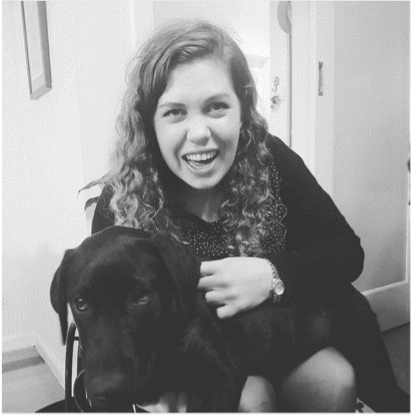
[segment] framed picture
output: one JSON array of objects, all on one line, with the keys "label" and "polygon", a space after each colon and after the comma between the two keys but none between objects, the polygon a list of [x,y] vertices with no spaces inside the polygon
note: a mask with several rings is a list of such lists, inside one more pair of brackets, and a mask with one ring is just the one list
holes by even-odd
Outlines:
[{"label": "framed picture", "polygon": [[46,92],[51,89],[51,73],[48,35],[46,1],[22,1],[21,4],[26,56],[29,85],[30,100],[36,100]]}]

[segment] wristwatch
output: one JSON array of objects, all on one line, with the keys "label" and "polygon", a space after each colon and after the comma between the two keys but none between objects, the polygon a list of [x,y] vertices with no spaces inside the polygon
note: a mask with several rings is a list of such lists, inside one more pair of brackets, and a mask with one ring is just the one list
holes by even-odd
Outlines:
[{"label": "wristwatch", "polygon": [[281,280],[275,267],[269,260],[266,261],[268,261],[271,268],[272,274],[272,282],[271,286],[270,293],[273,303],[276,303],[280,301],[285,289],[283,281]]},{"label": "wristwatch", "polygon": [[285,289],[283,282],[280,278],[273,278],[272,281],[271,294],[273,302],[276,303],[280,301]]}]

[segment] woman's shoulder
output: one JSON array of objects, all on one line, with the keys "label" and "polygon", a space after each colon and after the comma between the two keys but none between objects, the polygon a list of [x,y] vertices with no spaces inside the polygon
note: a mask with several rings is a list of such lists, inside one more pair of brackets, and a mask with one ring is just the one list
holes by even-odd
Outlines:
[{"label": "woman's shoulder", "polygon": [[114,194],[114,191],[112,186],[106,183],[98,199],[93,217],[92,224],[92,234],[93,234],[109,226],[114,224],[114,215],[110,207],[110,202]]},{"label": "woman's shoulder", "polygon": [[271,156],[272,164],[275,168],[283,183],[284,181],[288,182],[292,174],[298,169],[300,164],[303,163],[302,159],[285,143],[278,137],[270,134],[268,134],[266,138],[266,144]]},{"label": "woman's shoulder", "polygon": [[278,137],[270,134],[268,134],[266,138],[266,144],[275,162],[278,167],[287,167],[291,163],[295,163],[301,159],[287,144]]}]

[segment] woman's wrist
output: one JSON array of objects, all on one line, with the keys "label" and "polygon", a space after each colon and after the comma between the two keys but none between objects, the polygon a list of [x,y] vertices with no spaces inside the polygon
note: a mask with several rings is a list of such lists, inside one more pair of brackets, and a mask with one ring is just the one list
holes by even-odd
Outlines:
[{"label": "woman's wrist", "polygon": [[270,268],[271,272],[271,283],[268,295],[268,298],[272,300],[273,303],[276,303],[280,301],[283,294],[285,290],[285,288],[282,280],[280,279],[279,274],[275,266],[267,259],[265,259],[267,262]]},{"label": "woman's wrist", "polygon": [[265,300],[271,299],[272,281],[273,277],[272,264],[269,260],[265,259],[262,259],[264,262],[266,270],[266,273],[268,277],[266,281],[266,277],[265,280],[266,282],[267,280],[267,288],[265,289],[266,295]]}]

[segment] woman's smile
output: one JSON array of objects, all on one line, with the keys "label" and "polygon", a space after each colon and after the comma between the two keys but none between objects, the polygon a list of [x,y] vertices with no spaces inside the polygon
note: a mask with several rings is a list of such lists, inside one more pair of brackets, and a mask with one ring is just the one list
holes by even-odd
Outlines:
[{"label": "woman's smile", "polygon": [[219,151],[217,150],[210,150],[212,151],[207,151],[194,153],[190,153],[183,156],[183,158],[188,165],[193,169],[198,170],[204,170],[212,165],[218,155]]}]

